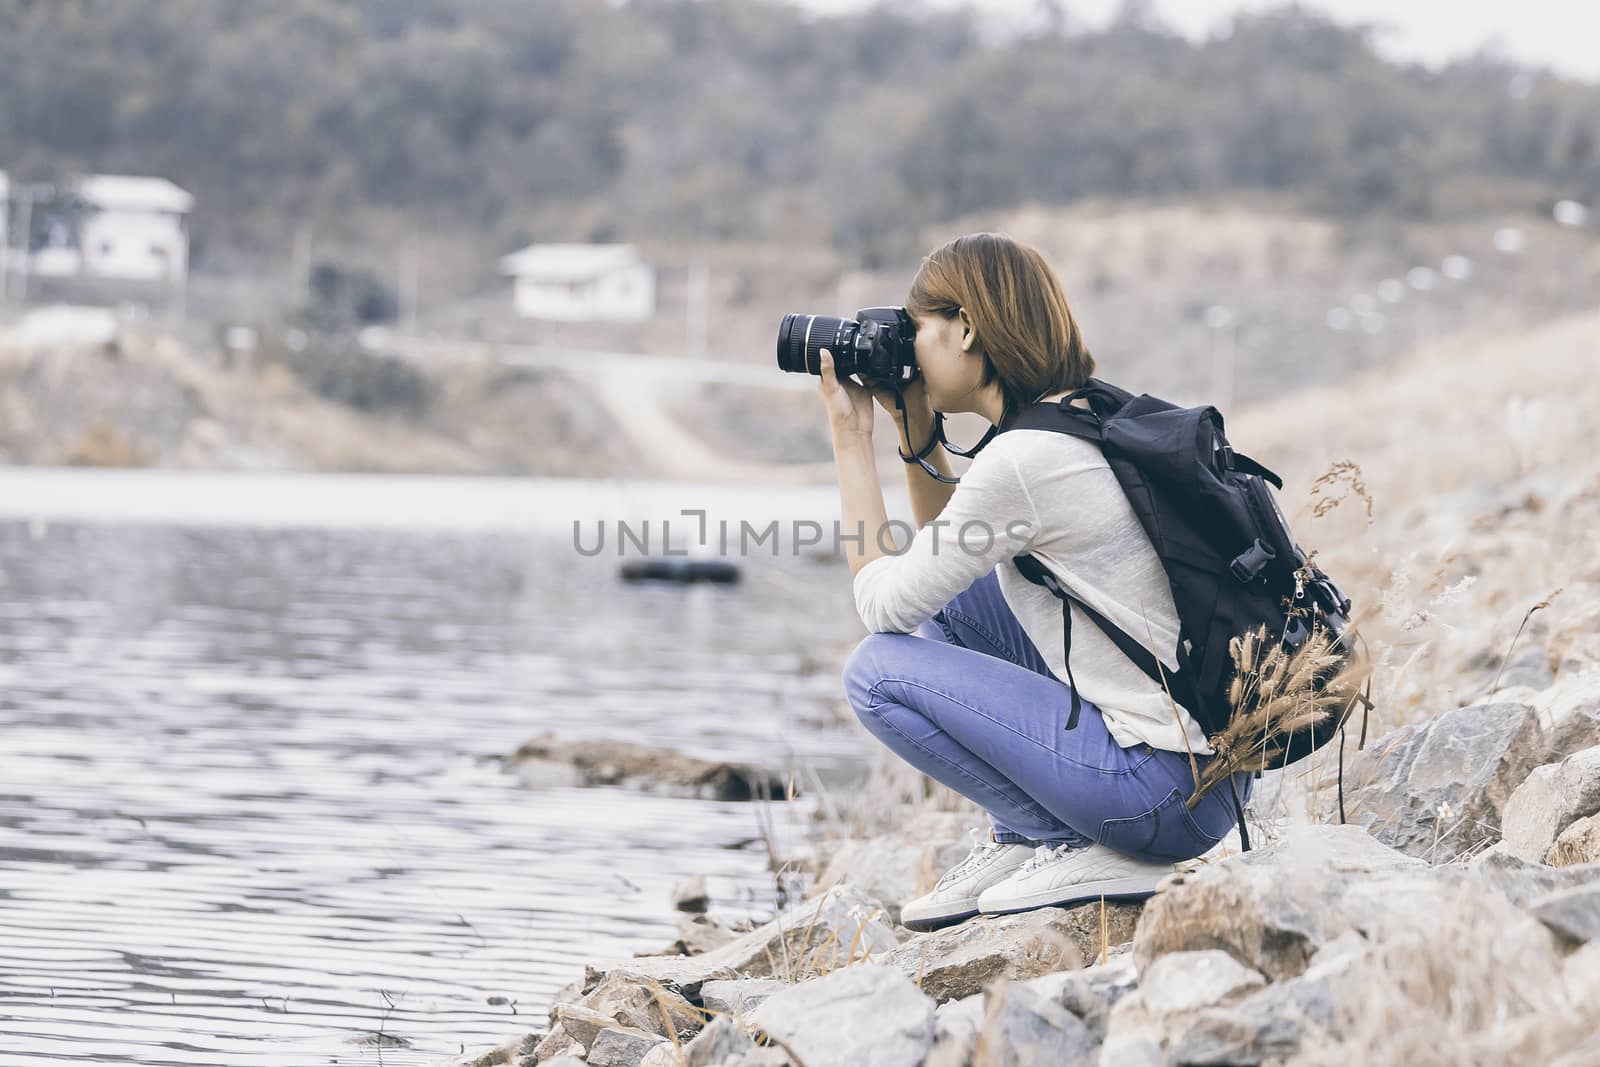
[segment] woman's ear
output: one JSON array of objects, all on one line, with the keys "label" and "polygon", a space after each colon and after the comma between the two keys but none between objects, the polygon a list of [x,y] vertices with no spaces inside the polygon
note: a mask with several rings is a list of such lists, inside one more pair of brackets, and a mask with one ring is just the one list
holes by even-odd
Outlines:
[{"label": "woman's ear", "polygon": [[963,334],[960,348],[964,351],[970,351],[976,339],[976,331],[964,307],[960,307],[957,312],[962,326]]}]

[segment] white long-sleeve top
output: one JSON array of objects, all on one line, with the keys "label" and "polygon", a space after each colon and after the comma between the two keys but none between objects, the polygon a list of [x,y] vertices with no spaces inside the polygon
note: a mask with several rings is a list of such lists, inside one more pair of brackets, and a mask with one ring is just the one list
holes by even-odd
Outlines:
[{"label": "white long-sleeve top", "polygon": [[[903,552],[873,559],[854,576],[853,589],[857,610],[868,631],[910,633],[976,580],[997,566],[1003,597],[1055,676],[1065,682],[1061,604],[1046,588],[1027,581],[1010,561],[1012,556],[1032,552],[1065,588],[1154,652],[1165,667],[1173,671],[1179,621],[1164,567],[1097,444],[1060,433],[1035,429],[1014,429],[996,436],[973,460],[938,519],[921,527]],[[1209,754],[1212,750],[1196,720],[1157,683],[1126,657],[1087,615],[1072,605],[1072,673],[1081,696],[1099,707],[1112,738],[1124,748],[1143,742],[1160,749],[1180,751]]]}]

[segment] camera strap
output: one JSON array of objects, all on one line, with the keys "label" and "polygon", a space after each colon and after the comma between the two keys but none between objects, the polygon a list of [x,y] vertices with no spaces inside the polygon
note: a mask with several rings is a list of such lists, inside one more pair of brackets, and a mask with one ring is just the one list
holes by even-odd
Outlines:
[{"label": "camera strap", "polygon": [[902,394],[896,389],[895,401],[905,439],[906,450],[902,451],[897,444],[897,453],[906,464],[918,464],[932,478],[945,484],[959,484],[959,477],[945,476],[926,460],[936,445],[942,445],[948,453],[964,458],[973,458],[999,433],[1008,425],[1009,419],[991,426],[977,442],[968,449],[962,449],[950,443],[945,434],[943,412],[934,410],[934,429],[927,444],[921,450],[916,450],[909,437],[909,424]]}]

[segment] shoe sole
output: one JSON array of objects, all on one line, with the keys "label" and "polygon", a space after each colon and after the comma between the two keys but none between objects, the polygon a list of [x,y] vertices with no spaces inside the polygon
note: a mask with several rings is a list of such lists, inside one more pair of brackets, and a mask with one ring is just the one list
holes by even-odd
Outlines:
[{"label": "shoe sole", "polygon": [[943,915],[925,916],[917,919],[909,920],[902,918],[901,925],[911,930],[919,932],[926,932],[961,923],[980,914],[977,908]]},{"label": "shoe sole", "polygon": [[1109,901],[1134,901],[1147,899],[1155,894],[1156,890],[1147,879],[1120,878],[1105,880],[1038,892],[1025,897],[1012,899],[1002,908],[991,909],[980,906],[980,913],[984,915],[1004,915],[1034,910],[1041,907],[1066,905],[1099,901],[1102,897]]}]

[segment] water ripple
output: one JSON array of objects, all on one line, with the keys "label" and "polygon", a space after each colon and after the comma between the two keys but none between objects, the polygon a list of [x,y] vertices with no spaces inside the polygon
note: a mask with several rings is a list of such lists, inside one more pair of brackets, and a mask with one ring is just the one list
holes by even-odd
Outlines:
[{"label": "water ripple", "polygon": [[[718,901],[755,916],[772,905],[754,806],[656,798],[609,789],[524,791],[492,759],[537,733],[635,740],[731,759],[802,760],[826,770],[856,758],[852,736],[841,728],[836,664],[856,632],[845,573],[808,562],[768,561],[737,588],[637,588],[618,583],[605,560],[551,560],[568,546],[524,533],[310,531],[0,523],[0,725],[6,768],[0,787],[0,1050],[5,1064],[425,1064],[539,1026],[547,999],[592,957],[621,956],[671,939],[668,889],[688,873],[706,873]],[[803,811],[781,814],[779,832],[800,833]]]}]

